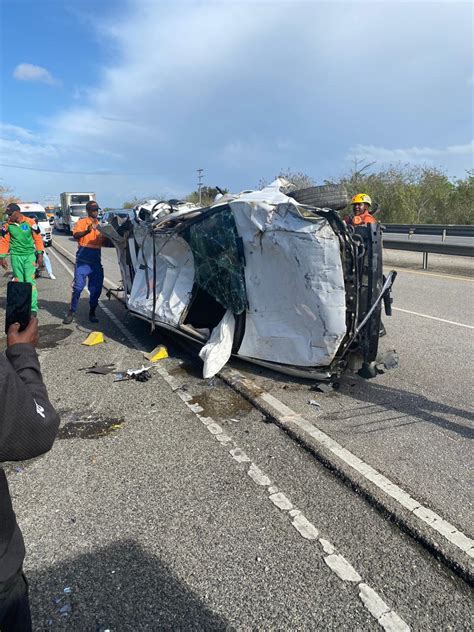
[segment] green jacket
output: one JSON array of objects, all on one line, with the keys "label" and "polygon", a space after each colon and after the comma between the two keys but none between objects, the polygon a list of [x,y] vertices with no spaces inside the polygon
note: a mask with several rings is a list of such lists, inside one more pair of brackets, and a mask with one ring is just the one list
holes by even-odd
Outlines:
[{"label": "green jacket", "polygon": [[33,219],[23,216],[20,223],[4,223],[1,230],[0,241],[0,258],[5,258],[8,254],[26,256],[40,253],[44,251],[44,247],[39,227]]}]

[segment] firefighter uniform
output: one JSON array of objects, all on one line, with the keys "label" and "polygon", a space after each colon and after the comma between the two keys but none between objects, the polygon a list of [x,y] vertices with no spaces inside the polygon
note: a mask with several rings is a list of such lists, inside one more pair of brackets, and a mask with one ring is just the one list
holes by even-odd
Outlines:
[{"label": "firefighter uniform", "polygon": [[373,224],[377,223],[376,219],[369,212],[365,212],[365,213],[359,215],[355,215],[352,219],[351,223],[354,225],[365,225],[375,223]]},{"label": "firefighter uniform", "polygon": [[14,279],[21,282],[29,282],[32,286],[32,300],[31,309],[34,313],[38,311],[38,297],[35,274],[36,270],[36,256],[44,252],[44,247],[40,232],[40,229],[36,222],[31,218],[21,215],[19,222],[15,223],[8,222],[3,224],[1,232],[0,243],[0,258],[6,258],[10,253],[11,265]]},{"label": "firefighter uniform", "polygon": [[360,193],[353,196],[351,202],[353,209],[353,215],[347,223],[357,226],[364,226],[368,224],[375,224],[377,221],[370,212],[370,208],[372,204],[370,196],[364,193]]}]

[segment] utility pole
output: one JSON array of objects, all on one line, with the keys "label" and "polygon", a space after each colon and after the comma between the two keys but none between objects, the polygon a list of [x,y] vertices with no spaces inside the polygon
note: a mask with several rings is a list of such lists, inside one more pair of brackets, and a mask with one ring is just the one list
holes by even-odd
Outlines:
[{"label": "utility pole", "polygon": [[197,169],[198,177],[198,187],[199,203],[201,206],[202,200],[202,183],[203,175],[202,175],[204,170],[201,168],[199,169]]}]

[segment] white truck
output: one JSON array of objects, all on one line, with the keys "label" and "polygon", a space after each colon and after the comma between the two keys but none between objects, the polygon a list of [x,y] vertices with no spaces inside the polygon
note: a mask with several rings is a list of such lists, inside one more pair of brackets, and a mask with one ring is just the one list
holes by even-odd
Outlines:
[{"label": "white truck", "polygon": [[48,247],[52,245],[52,226],[51,226],[44,207],[40,204],[36,203],[20,203],[19,205],[22,215],[35,220],[39,227],[44,246]]},{"label": "white truck", "polygon": [[75,224],[79,219],[87,216],[86,207],[87,202],[97,199],[95,193],[89,192],[84,193],[70,192],[64,192],[60,194],[60,209],[55,213],[54,224],[56,229],[60,231],[72,232]]}]

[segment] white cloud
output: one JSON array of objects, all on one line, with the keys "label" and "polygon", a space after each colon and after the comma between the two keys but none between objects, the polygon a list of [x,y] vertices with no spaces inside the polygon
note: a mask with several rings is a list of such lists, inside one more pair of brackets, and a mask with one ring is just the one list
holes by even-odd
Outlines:
[{"label": "white cloud", "polygon": [[45,144],[20,142],[20,140],[12,139],[0,138],[0,162],[4,164],[13,164],[12,157],[14,157],[14,164],[21,166],[28,166],[32,164],[47,164],[54,160],[59,158],[59,153],[57,148],[51,145]]},{"label": "white cloud", "polygon": [[[372,161],[383,164],[400,162],[403,163],[437,163],[452,157],[471,157],[471,164],[474,151],[474,140],[463,145],[454,145],[443,148],[429,147],[391,148],[380,147],[360,144],[356,145],[350,149],[346,158],[348,159],[359,158]],[[465,162],[468,167],[469,160]]]},{"label": "white cloud", "polygon": [[13,75],[15,79],[23,81],[38,82],[50,85],[58,85],[60,82],[52,76],[52,75],[46,68],[28,63],[21,63],[16,66],[13,72]]},{"label": "white cloud", "polygon": [[18,126],[2,122],[0,122],[0,135],[3,137],[14,138],[19,139],[25,141],[38,141],[38,136],[33,133],[29,130],[25,128]]},{"label": "white cloud", "polygon": [[[446,160],[453,173],[462,173],[467,152],[453,143],[469,137],[465,120],[469,117],[465,82],[472,69],[465,60],[469,46],[465,15],[457,4],[446,10],[439,3],[435,12],[419,3],[403,3],[229,2],[177,2],[129,0],[120,14],[109,15],[106,22],[92,17],[86,28],[108,51],[96,85],[85,85],[81,76],[74,77],[69,96],[71,104],[45,122],[36,142],[42,152],[57,151],[43,162],[31,151],[29,167],[95,172],[158,173],[157,177],[121,179],[139,196],[167,189],[176,196],[196,188],[196,167],[205,167],[205,182],[240,189],[253,185],[262,177],[272,177],[282,166],[302,170],[317,178],[342,172],[347,146],[355,154],[385,162]],[[95,179],[94,189],[110,203],[120,203],[112,176]],[[34,141],[26,131],[4,130],[5,138],[25,142],[25,150],[18,149],[23,165]],[[370,33],[367,46],[354,40],[354,32]],[[47,69],[29,66],[42,72],[54,82]],[[456,130],[452,118],[446,112],[456,112]],[[13,153],[8,162],[20,165]],[[439,141],[441,150],[432,146]]]}]

